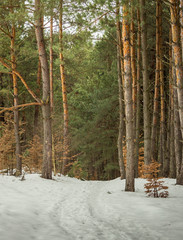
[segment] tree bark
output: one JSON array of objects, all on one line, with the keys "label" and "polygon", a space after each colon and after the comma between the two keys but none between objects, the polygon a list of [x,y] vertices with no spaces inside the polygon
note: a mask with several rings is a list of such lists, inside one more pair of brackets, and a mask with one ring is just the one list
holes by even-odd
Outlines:
[{"label": "tree bark", "polygon": [[123,21],[122,28],[123,44],[124,66],[124,87],[123,85],[124,91],[125,108],[126,126],[126,137],[127,155],[126,176],[126,182],[125,191],[135,191],[134,182],[134,131],[133,126],[134,128],[133,121],[133,110],[132,89],[131,69],[130,50],[130,32],[129,25],[127,19],[128,13],[126,4],[124,4],[123,7]]},{"label": "tree bark", "polygon": [[141,38],[142,58],[142,63],[143,83],[143,105],[144,125],[144,160],[145,164],[150,164],[151,158],[150,158],[151,138],[151,132],[150,119],[149,100],[149,81],[148,66],[147,47],[147,34],[145,8],[145,0],[140,0],[140,5],[141,25]]},{"label": "tree bark", "polygon": [[136,63],[135,42],[135,30],[134,17],[134,13],[133,0],[131,0],[131,5],[132,3],[131,10],[131,16],[130,33],[130,45],[131,63],[132,81],[132,90],[133,108],[133,113],[134,131],[134,137],[135,139],[136,119],[136,108],[137,90],[137,76],[136,67]]},{"label": "tree bark", "polygon": [[122,82],[122,68],[121,64],[123,64],[122,57],[122,50],[121,52],[122,46],[121,33],[119,15],[119,0],[117,0],[116,3],[116,16],[117,22],[116,26],[117,32],[117,60],[118,78],[119,96],[119,129],[117,146],[118,148],[118,160],[119,164],[120,172],[121,179],[125,179],[125,169],[124,165],[123,148],[124,127],[124,112],[123,101]]},{"label": "tree bark", "polygon": [[[38,124],[39,120],[39,110],[40,106],[36,105],[35,107],[34,118],[34,136],[38,134],[39,130]],[[40,97],[40,93],[41,81],[41,63],[39,58],[38,62],[38,66],[37,79],[37,96]]]},{"label": "tree bark", "polygon": [[[137,104],[137,77],[136,58],[136,40],[135,32],[134,15],[134,11],[133,0],[131,0],[131,14],[130,33],[130,47],[131,63],[132,81],[132,91],[133,109],[133,122],[134,128],[133,126],[134,132],[134,137],[135,143],[134,154],[136,154],[136,144],[138,144],[136,137],[136,128]],[[134,168],[135,173],[135,177],[138,177],[138,161],[135,161],[135,170]],[[137,160],[136,158],[135,160]]]},{"label": "tree bark", "polygon": [[181,39],[181,43],[182,57],[182,61],[183,59],[183,0],[180,0],[180,23],[181,31],[180,29]]},{"label": "tree bark", "polygon": [[[16,145],[15,158],[16,156],[16,166],[17,170],[16,175],[21,175],[22,171],[22,167],[21,150],[20,142],[19,129],[19,113],[18,108],[15,108],[14,111],[14,129]],[[11,59],[12,73],[13,83],[14,101],[14,107],[17,107],[18,105],[18,90],[17,77],[15,73],[14,74],[14,70],[16,70],[16,66],[15,51],[15,27],[13,23],[12,27],[11,40]],[[12,7],[12,11],[13,13],[13,9]]]},{"label": "tree bark", "polygon": [[[173,93],[174,95],[173,99],[174,107],[174,140],[175,150],[176,168],[176,172],[175,169],[175,162],[173,161],[171,162],[170,169],[170,177],[174,178],[175,176],[179,182],[179,175],[181,167],[182,157],[182,145],[181,140],[182,142],[182,137],[180,127],[180,121],[178,109],[178,99],[176,85],[176,70],[173,62],[173,70],[172,75],[174,87]],[[172,54],[173,58],[175,57]]]},{"label": "tree bark", "polygon": [[137,101],[136,110],[136,123],[135,130],[136,128],[135,147],[135,176],[137,179],[138,175],[138,171],[139,155],[139,151],[140,133],[140,87],[141,69],[141,28],[140,15],[140,11],[138,7],[137,12],[138,32],[137,33],[137,88],[136,103]]},{"label": "tree bark", "polygon": [[64,66],[63,47],[63,6],[63,0],[61,0],[60,3],[60,8],[59,27],[59,35],[60,51],[60,55],[59,53],[60,59],[60,72],[61,76],[62,92],[63,105],[64,117],[63,136],[63,159],[62,170],[62,174],[65,175],[66,171],[66,166],[68,162],[69,146],[69,125],[68,127],[69,120],[68,107],[67,96],[67,92],[65,74]]},{"label": "tree bark", "polygon": [[53,113],[53,104],[54,106],[53,97],[53,16],[51,16],[50,23],[50,99],[51,113]]},{"label": "tree bark", "polygon": [[159,4],[159,41],[160,47],[159,45],[160,53],[160,90],[161,108],[160,127],[160,165],[161,163],[160,170],[160,175],[163,175],[163,167],[166,163],[164,162],[166,161],[165,154],[166,139],[165,118],[165,98],[164,85],[164,81],[163,62],[163,48],[162,29],[162,0],[158,0]]},{"label": "tree bark", "polygon": [[[177,94],[178,98],[178,105],[180,122],[181,134],[183,140],[183,70],[182,59],[180,41],[180,37],[179,18],[179,12],[178,7],[179,7],[176,0],[172,0],[170,1],[171,5],[170,7],[171,15],[172,37],[173,58],[174,60],[176,75]],[[177,184],[183,185],[183,160],[182,159],[180,167],[178,171],[177,180]]]},{"label": "tree bark", "polygon": [[153,160],[157,161],[158,157],[157,150],[157,132],[159,112],[159,91],[160,73],[160,35],[159,28],[160,20],[159,5],[160,1],[158,0],[156,2],[156,62],[155,81],[154,100],[153,117],[152,124],[151,143],[151,160]]},{"label": "tree bark", "polygon": [[52,140],[51,119],[50,98],[50,85],[49,70],[48,63],[45,46],[43,30],[42,25],[42,14],[41,9],[40,0],[35,0],[35,15],[36,37],[39,55],[41,65],[43,84],[43,93],[42,98],[43,106],[42,104],[43,122],[44,139],[43,150],[43,160],[42,177],[48,179],[52,179]]},{"label": "tree bark", "polygon": [[[50,21],[50,102],[51,112],[52,126],[53,124],[53,115],[54,107],[53,90],[53,11],[52,9],[52,13]],[[56,168],[55,153],[54,136],[52,132],[52,154],[53,166],[54,176],[56,176]],[[53,9],[53,6],[52,7]]]}]

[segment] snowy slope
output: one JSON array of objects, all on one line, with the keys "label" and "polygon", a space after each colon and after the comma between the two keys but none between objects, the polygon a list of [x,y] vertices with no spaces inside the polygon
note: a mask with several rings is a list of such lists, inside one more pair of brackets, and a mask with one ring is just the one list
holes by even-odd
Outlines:
[{"label": "snowy slope", "polygon": [[174,179],[165,179],[169,189],[170,197],[166,199],[159,199],[147,198],[144,193],[143,185],[146,180],[140,179],[136,179],[136,193],[124,192],[124,188],[125,182],[118,179],[110,181],[82,181],[66,177],[56,177],[55,180],[46,180],[41,178],[37,175],[26,175],[26,181],[21,181],[17,178],[6,176],[0,176],[0,240],[79,240],[131,240],[159,240],[183,240],[183,186],[176,186]]}]

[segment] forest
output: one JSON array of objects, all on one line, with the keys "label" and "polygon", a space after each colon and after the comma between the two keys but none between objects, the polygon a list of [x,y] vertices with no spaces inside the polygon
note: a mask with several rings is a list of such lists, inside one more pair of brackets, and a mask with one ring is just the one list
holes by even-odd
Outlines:
[{"label": "forest", "polygon": [[11,0],[0,0],[0,240],[7,240],[158,240],[183,240],[183,80],[183,0]]},{"label": "forest", "polygon": [[142,176],[144,167],[155,161],[160,164],[159,177],[176,178],[176,184],[183,185],[183,156],[182,152],[183,124],[183,0],[158,0],[154,1],[136,0],[127,1],[113,0],[43,0],[28,1],[12,0],[2,0],[0,4],[0,164],[1,172],[7,172],[19,176],[24,171],[32,173],[41,173],[42,178],[51,179],[53,175],[60,174],[87,180],[109,180],[119,177],[126,180],[126,191],[135,191],[134,179]]}]

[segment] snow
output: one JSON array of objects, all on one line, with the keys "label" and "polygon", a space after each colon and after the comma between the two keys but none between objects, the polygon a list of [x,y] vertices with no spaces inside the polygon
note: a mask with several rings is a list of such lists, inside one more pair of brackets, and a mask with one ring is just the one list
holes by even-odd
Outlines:
[{"label": "snow", "polygon": [[0,175],[0,240],[93,240],[159,240],[183,240],[183,186],[175,185],[175,179],[165,179],[165,184],[170,187],[168,190],[170,194],[169,198],[163,199],[160,198],[156,199],[146,197],[143,187],[145,179],[136,179],[136,192],[124,192],[125,180],[116,179],[111,181],[82,181],[72,178],[62,176],[53,178],[55,180],[46,180],[35,174],[25,176],[26,181],[22,181],[18,178],[2,175]]}]

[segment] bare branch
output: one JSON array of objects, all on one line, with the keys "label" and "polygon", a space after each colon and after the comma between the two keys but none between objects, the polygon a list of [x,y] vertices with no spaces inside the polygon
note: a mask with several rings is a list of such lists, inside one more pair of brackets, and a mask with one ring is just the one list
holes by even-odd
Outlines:
[{"label": "bare branch", "polygon": [[3,109],[0,111],[0,115],[1,114],[6,111],[14,111],[15,109],[22,108],[30,106],[39,105],[40,105],[41,107],[42,103],[34,102],[33,103],[29,103],[23,104],[20,105],[7,108],[4,108],[0,107],[0,109]]},{"label": "bare branch", "polygon": [[[15,70],[13,71],[12,72],[18,76],[28,91],[35,100],[39,103],[41,103],[41,101],[29,87],[26,82],[20,74],[20,73]],[[0,63],[2,63],[2,65],[8,69],[12,69],[11,68],[8,64],[7,65],[1,57],[0,59]]]}]

